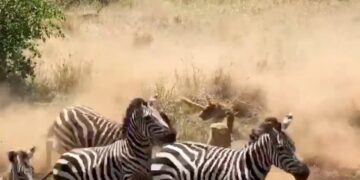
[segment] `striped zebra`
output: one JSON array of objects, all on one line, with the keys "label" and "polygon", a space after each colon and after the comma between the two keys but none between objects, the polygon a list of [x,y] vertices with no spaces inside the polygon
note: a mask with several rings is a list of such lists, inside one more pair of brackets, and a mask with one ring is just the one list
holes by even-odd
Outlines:
[{"label": "striped zebra", "polygon": [[55,180],[62,180],[66,179],[73,180],[89,180],[102,179],[106,180],[111,179],[118,179],[122,180],[129,179],[136,179],[150,173],[150,161],[152,154],[153,145],[159,145],[176,142],[176,132],[172,127],[166,114],[158,111],[142,98],[134,98],[131,102],[126,111],[122,128],[121,139],[109,145],[99,147],[83,148],[77,148],[63,154],[55,164],[52,171],[49,175],[52,173]]},{"label": "striped zebra", "polygon": [[26,151],[21,150],[19,151],[9,151],[8,154],[8,158],[10,162],[9,180],[33,180],[34,173],[34,169],[32,163],[33,154],[35,153],[35,147],[32,147],[30,150]]},{"label": "striped zebra", "polygon": [[46,148],[47,155],[46,159],[48,167],[51,167],[51,162],[52,150],[55,150],[57,153],[62,154],[72,149],[77,148],[100,146],[111,144],[117,140],[121,137],[121,124],[110,120],[104,117],[99,114],[93,109],[86,106],[78,105],[65,108],[60,112],[56,119],[56,120],[48,130]]},{"label": "striped zebra", "polygon": [[152,161],[151,170],[154,180],[263,180],[267,175],[272,165],[274,165],[283,170],[293,175],[298,180],[306,180],[310,173],[308,166],[297,158],[295,151],[295,146],[293,140],[287,135],[286,130],[292,120],[292,116],[290,115],[285,118],[282,124],[276,118],[268,117],[259,128],[253,131],[252,138],[242,149],[236,150],[227,148],[211,146],[203,144],[187,142],[188,143],[176,143],[169,145],[163,147],[161,151],[157,153]]},{"label": "striped zebra", "polygon": [[[47,134],[46,149],[46,160],[48,167],[51,167],[52,161],[51,163],[52,151],[55,150],[58,154],[62,154],[75,148],[80,148],[102,146],[108,145],[113,143],[117,140],[121,138],[122,134],[122,124],[112,121],[96,112],[95,110],[87,106],[81,105],[77,105],[75,106],[67,107],[62,110],[58,115],[55,122],[50,127]],[[151,98],[148,100],[151,104],[155,103],[157,96],[155,96]]]}]

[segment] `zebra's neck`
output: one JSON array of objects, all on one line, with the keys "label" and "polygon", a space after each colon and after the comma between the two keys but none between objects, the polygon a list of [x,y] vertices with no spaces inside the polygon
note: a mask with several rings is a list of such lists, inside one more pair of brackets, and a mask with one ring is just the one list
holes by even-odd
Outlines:
[{"label": "zebra's neck", "polygon": [[151,157],[152,153],[152,145],[149,139],[144,137],[140,134],[135,132],[136,131],[129,131],[125,139],[125,143],[129,152],[130,153],[137,158],[137,162],[138,160],[142,166],[148,169],[149,167],[149,161]]},{"label": "zebra's neck", "polygon": [[[13,164],[10,171],[10,179],[12,180],[16,180],[29,179],[24,173],[26,172],[23,170],[26,170],[22,168],[24,167],[17,164],[15,165]],[[23,173],[20,173],[21,172]]]},{"label": "zebra's neck", "polygon": [[271,162],[271,158],[272,150],[270,144],[269,146],[270,141],[270,137],[267,135],[262,135],[258,140],[254,142],[244,146],[245,147],[240,150],[242,153],[241,157],[239,160],[239,164],[244,163],[247,165],[250,164],[254,164],[256,170],[253,169],[255,168],[248,168],[255,171],[257,171],[255,172],[251,172],[257,174],[263,174],[260,176],[266,176],[270,170],[272,164]]}]

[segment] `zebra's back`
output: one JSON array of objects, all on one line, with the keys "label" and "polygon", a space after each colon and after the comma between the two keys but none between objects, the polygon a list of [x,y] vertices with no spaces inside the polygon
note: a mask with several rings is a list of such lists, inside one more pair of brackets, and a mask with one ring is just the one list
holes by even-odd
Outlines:
[{"label": "zebra's back", "polygon": [[72,106],[63,109],[59,114],[56,119],[56,120],[50,128],[48,134],[48,138],[52,138],[55,142],[55,149],[59,152],[65,152],[75,148],[102,146],[110,144],[114,142],[120,138],[121,134],[121,124],[110,120],[106,118],[95,112],[92,108],[84,106]]},{"label": "zebra's back", "polygon": [[230,171],[233,171],[235,162],[239,156],[240,152],[232,149],[212,146],[200,143],[176,143],[165,146],[156,156],[152,161],[151,169],[154,180],[163,179],[190,180],[197,179],[201,180],[202,179],[231,179],[230,176],[231,175]]},{"label": "zebra's back", "polygon": [[115,151],[115,146],[119,146],[121,142],[117,142],[109,146],[105,146],[93,148],[77,148],[63,154],[62,155],[55,164],[53,171],[54,179],[57,180],[66,179],[89,180],[97,180],[119,179],[123,178],[121,159],[122,158],[117,156],[119,152]]}]

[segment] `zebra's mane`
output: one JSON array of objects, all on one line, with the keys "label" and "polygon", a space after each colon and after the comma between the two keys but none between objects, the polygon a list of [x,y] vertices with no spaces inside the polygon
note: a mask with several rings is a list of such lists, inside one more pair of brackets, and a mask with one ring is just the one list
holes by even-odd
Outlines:
[{"label": "zebra's mane", "polygon": [[121,137],[124,138],[125,138],[127,133],[128,127],[130,123],[132,116],[133,112],[142,105],[146,105],[148,103],[142,98],[134,98],[130,103],[127,108],[126,111],[125,116],[123,120],[122,130],[122,134]]},{"label": "zebra's mane", "polygon": [[256,142],[259,138],[262,135],[269,132],[267,130],[271,128],[274,128],[280,132],[281,132],[281,124],[276,117],[267,117],[259,126],[253,129],[252,130],[249,136],[250,138],[249,144]]}]

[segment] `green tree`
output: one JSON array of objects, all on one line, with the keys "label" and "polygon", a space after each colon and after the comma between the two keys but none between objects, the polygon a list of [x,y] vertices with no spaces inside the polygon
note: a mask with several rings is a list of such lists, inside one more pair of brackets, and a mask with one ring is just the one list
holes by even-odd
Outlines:
[{"label": "green tree", "polygon": [[52,36],[63,36],[59,23],[60,20],[64,20],[64,16],[61,10],[47,0],[0,0],[0,83],[8,83],[13,91],[19,90],[23,90],[27,83],[31,81],[35,76],[34,71],[35,63],[33,60],[41,56],[38,47],[39,41],[45,42],[46,39]]}]

